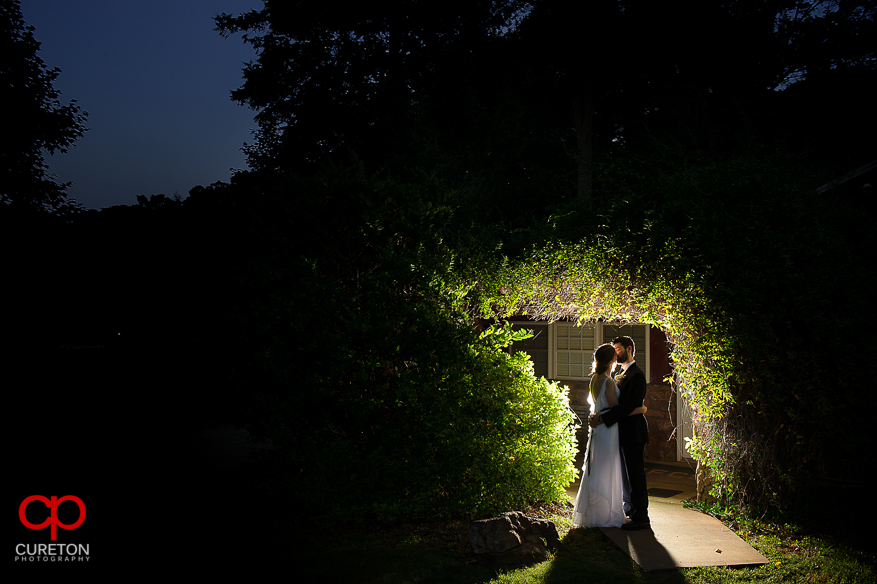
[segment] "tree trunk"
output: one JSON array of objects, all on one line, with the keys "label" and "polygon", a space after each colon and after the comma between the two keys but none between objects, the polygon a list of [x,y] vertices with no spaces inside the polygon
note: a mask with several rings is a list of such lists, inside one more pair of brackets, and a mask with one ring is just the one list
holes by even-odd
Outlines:
[{"label": "tree trunk", "polygon": [[581,200],[592,201],[592,144],[593,122],[593,88],[591,83],[583,74],[575,85],[573,93],[573,106],[574,120],[577,139],[577,195]]}]

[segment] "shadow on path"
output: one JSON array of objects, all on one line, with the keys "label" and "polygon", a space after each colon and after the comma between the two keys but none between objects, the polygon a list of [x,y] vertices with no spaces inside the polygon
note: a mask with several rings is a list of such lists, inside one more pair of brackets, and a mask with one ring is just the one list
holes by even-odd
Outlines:
[{"label": "shadow on path", "polygon": [[[552,563],[545,577],[545,583],[578,581],[597,582],[613,582],[617,584],[642,581],[642,575],[636,562],[626,554],[599,528],[577,528],[570,531],[562,540],[563,546]],[[686,582],[685,577],[681,570],[667,571],[660,580],[663,584],[673,584]]]}]

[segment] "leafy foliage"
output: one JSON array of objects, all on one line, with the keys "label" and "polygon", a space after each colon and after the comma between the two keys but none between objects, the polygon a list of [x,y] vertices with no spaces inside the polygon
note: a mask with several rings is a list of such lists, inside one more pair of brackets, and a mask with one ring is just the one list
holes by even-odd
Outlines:
[{"label": "leafy foliage", "polygon": [[0,204],[39,210],[52,210],[63,206],[66,185],[57,183],[49,173],[43,153],[65,152],[85,131],[83,124],[87,115],[73,101],[65,105],[59,101],[60,93],[52,86],[60,71],[56,68],[48,68],[38,55],[39,44],[33,37],[33,27],[26,25],[21,14],[20,3],[16,0],[3,0],[0,4],[0,85],[3,89],[4,106],[12,115],[11,122],[14,138],[4,140],[0,148],[0,167],[3,173],[0,182]]},{"label": "leafy foliage", "polygon": [[[132,255],[123,245],[91,268],[116,290],[164,297],[162,302],[134,295],[136,310],[117,299],[109,312],[140,313],[141,328],[163,335],[156,318],[206,329],[235,344],[228,365],[237,386],[230,395],[240,421],[279,444],[288,483],[306,501],[344,506],[345,517],[484,514],[538,499],[558,499],[573,476],[573,431],[563,388],[535,377],[525,357],[504,352],[515,333],[499,323],[478,331],[476,319],[499,322],[509,314],[648,322],[665,330],[673,343],[674,382],[695,407],[700,432],[692,447],[701,462],[715,470],[717,494],[751,509],[790,509],[824,473],[830,456],[838,456],[850,475],[869,456],[864,425],[849,424],[849,412],[873,411],[875,402],[857,378],[837,378],[838,362],[873,352],[873,341],[855,334],[868,307],[861,295],[849,294],[841,272],[856,272],[856,285],[867,291],[876,284],[867,251],[873,249],[872,215],[842,196],[813,189],[860,156],[875,119],[862,88],[874,75],[874,46],[859,41],[873,26],[873,1],[860,10],[847,3],[678,3],[671,9],[656,3],[480,2],[399,2],[334,11],[331,4],[299,3],[266,2],[263,10],[216,19],[222,34],[244,33],[260,54],[233,98],[257,110],[257,144],[248,150],[253,171],[237,174],[231,183],[194,188],[189,199],[141,198],[137,208],[101,211],[103,231],[89,229],[94,212],[72,219],[90,235],[86,247],[144,236]],[[45,69],[14,2],[8,3],[10,55],[24,55],[25,74],[9,82],[17,90],[34,78],[35,129],[57,129],[3,155],[10,172],[26,169],[2,200],[41,206],[56,203],[63,188],[47,184],[41,149],[62,151],[82,132],[79,108],[60,106],[50,84],[57,72]],[[579,23],[586,21],[609,46],[615,31],[630,31],[622,47],[593,66],[598,47],[578,45]],[[381,174],[326,166],[351,152],[361,155]],[[817,30],[833,50],[797,52],[802,30]],[[26,312],[46,315],[41,305],[60,286],[42,286],[42,297],[23,290]],[[166,290],[182,281],[189,296],[172,311]],[[64,255],[56,255],[52,278],[77,273]],[[689,12],[700,14],[712,27],[689,27]],[[745,51],[732,41],[742,30],[751,38]],[[593,178],[593,204],[580,196]],[[845,127],[866,128],[855,141]],[[782,94],[769,89],[797,81]]]},{"label": "leafy foliage", "polygon": [[[393,380],[426,375],[423,358],[401,358],[420,336],[434,346],[472,316],[498,320],[515,313],[549,319],[563,317],[648,322],[665,330],[672,341],[675,383],[695,407],[700,434],[691,449],[715,473],[717,494],[751,509],[791,509],[824,472],[832,437],[844,428],[839,412],[873,405],[851,381],[837,382],[819,347],[838,345],[855,320],[830,308],[850,305],[861,315],[864,305],[841,297],[834,272],[839,265],[852,269],[872,240],[858,228],[855,239],[834,211],[845,201],[817,193],[814,187],[861,163],[863,141],[837,129],[853,122],[872,128],[875,119],[862,104],[847,114],[826,114],[816,107],[827,99],[841,104],[874,73],[874,50],[867,43],[839,42],[838,22],[861,40],[874,10],[793,2],[660,5],[645,3],[593,3],[572,8],[547,0],[520,6],[516,28],[495,29],[479,18],[475,34],[426,39],[418,24],[393,29],[393,16],[347,22],[315,9],[297,24],[272,10],[216,21],[224,32],[257,32],[263,51],[236,97],[261,111],[264,133],[253,152],[255,166],[288,172],[304,160],[336,159],[343,146],[362,153],[396,179],[372,185],[373,193],[336,198],[341,190],[307,187],[306,201],[287,190],[308,217],[326,217],[319,234],[337,233],[329,244],[316,244],[318,233],[295,244],[309,253],[278,262],[291,284],[296,274],[331,304],[346,323],[335,336],[324,332],[308,346],[345,348],[352,368],[331,380],[356,378],[384,389],[383,366]],[[585,20],[608,38],[614,30],[632,31],[622,47],[595,65],[577,55],[600,48],[579,43],[570,28]],[[313,444],[347,445],[349,420],[332,418],[339,440],[326,429]],[[825,56],[802,50],[803,30],[831,41]],[[307,93],[335,82],[347,83],[330,104]],[[308,357],[322,371],[343,370],[320,348]],[[319,320],[295,315],[296,330],[319,330]],[[276,302],[308,307],[307,299],[283,291]],[[461,352],[435,353],[436,363],[460,363]],[[266,365],[307,346],[290,344],[284,354],[272,349]],[[689,27],[689,12],[700,14],[711,27]],[[743,29],[752,40],[744,49],[732,41]],[[384,416],[362,396],[355,407]],[[459,188],[459,196],[445,197],[439,184]],[[455,346],[476,346],[466,335],[454,337]],[[394,51],[408,42],[419,48],[403,55]],[[330,377],[319,377],[312,386],[331,387]],[[362,426],[356,436],[364,445],[370,430]],[[282,77],[303,83],[270,85]],[[262,336],[291,339],[290,331]],[[407,329],[424,317],[430,326]],[[330,68],[339,74],[318,84]],[[336,388],[329,395],[359,395]],[[362,452],[381,452],[375,441]],[[465,382],[479,384],[483,370]],[[663,43],[668,29],[677,43]]]},{"label": "leafy foliage", "polygon": [[342,502],[347,510],[384,519],[429,515],[489,513],[537,499],[558,500],[574,476],[574,431],[565,388],[533,376],[531,363],[521,354],[511,356],[504,350],[516,337],[509,326],[492,326],[479,333],[461,307],[469,286],[457,273],[457,257],[440,236],[452,216],[451,201],[428,176],[416,184],[369,178],[359,172],[335,170],[310,179],[239,177],[232,189],[248,195],[249,203],[236,209],[247,213],[244,238],[252,247],[235,262],[241,278],[239,305],[231,311],[240,321],[252,360],[238,376],[250,398],[251,411],[242,417],[253,424],[253,430],[271,437],[288,456],[290,487],[315,501]]},{"label": "leafy foliage", "polygon": [[399,0],[377,3],[348,4],[307,1],[293,3],[266,0],[263,9],[240,15],[222,14],[216,17],[217,30],[226,36],[238,33],[259,52],[257,60],[244,68],[244,85],[232,93],[232,98],[258,111],[255,118],[259,125],[256,144],[248,148],[250,168],[286,172],[316,162],[348,155],[351,148],[363,157],[375,150],[386,156],[388,151],[403,152],[409,145],[406,138],[417,104],[422,102],[440,55],[462,42],[467,49],[482,42],[507,23],[522,3],[518,1],[456,0],[449,2]]},{"label": "leafy foliage", "polygon": [[[489,308],[504,316],[520,310],[550,318],[564,312],[585,320],[601,318],[652,323],[665,331],[673,345],[674,382],[694,406],[699,433],[692,447],[696,457],[715,471],[717,495],[753,510],[789,510],[825,476],[828,461],[868,460],[866,428],[851,427],[842,411],[870,411],[875,400],[854,377],[838,376],[839,361],[831,357],[849,347],[857,356],[871,353],[873,340],[848,333],[857,327],[855,315],[864,313],[867,303],[849,295],[839,275],[854,270],[867,286],[874,286],[874,269],[859,269],[874,238],[848,226],[844,218],[845,198],[839,194],[816,192],[813,174],[790,160],[761,153],[756,157],[739,157],[664,173],[637,192],[617,183],[616,190],[631,193],[616,200],[597,218],[575,213],[558,219],[549,242],[484,282],[482,311]],[[844,461],[834,475],[855,478],[854,468]],[[841,434],[849,438],[839,450],[836,438]]]}]

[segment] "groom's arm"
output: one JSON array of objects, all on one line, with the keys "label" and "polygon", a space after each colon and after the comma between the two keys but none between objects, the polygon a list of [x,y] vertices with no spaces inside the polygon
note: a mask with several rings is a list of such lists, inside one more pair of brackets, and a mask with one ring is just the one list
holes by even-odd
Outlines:
[{"label": "groom's arm", "polygon": [[628,381],[626,389],[619,399],[619,404],[602,415],[602,421],[607,427],[630,415],[635,409],[643,404],[646,393],[646,384],[645,375],[640,372]]}]

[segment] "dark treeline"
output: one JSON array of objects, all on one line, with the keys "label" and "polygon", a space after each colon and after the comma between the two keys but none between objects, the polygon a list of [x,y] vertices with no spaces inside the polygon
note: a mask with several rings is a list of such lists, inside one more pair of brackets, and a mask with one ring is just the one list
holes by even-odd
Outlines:
[{"label": "dark treeline", "polygon": [[[875,3],[740,1],[728,3],[680,2],[409,2],[400,0],[337,10],[325,2],[266,2],[263,11],[216,17],[218,31],[230,37],[243,32],[259,53],[232,98],[254,109],[259,130],[246,150],[250,167],[227,182],[194,188],[186,199],[141,196],[135,205],[88,211],[28,194],[14,173],[5,181],[1,214],[11,305],[27,316],[25,325],[6,335],[31,345],[90,344],[124,347],[189,341],[222,355],[229,401],[238,421],[286,446],[301,475],[285,477],[291,486],[330,501],[334,493],[329,480],[341,468],[365,486],[351,503],[385,518],[422,514],[439,507],[450,514],[499,508],[539,491],[538,471],[561,483],[566,471],[552,458],[519,473],[499,458],[517,434],[482,434],[479,419],[513,428],[500,404],[515,402],[506,394],[474,391],[510,383],[490,376],[520,366],[498,361],[499,341],[479,337],[470,320],[484,274],[525,258],[534,247],[582,240],[659,237],[685,245],[710,245],[701,225],[734,217],[742,224],[794,221],[786,230],[797,246],[778,273],[810,258],[798,233],[814,222],[831,227],[853,249],[829,266],[854,265],[868,254],[874,237],[822,217],[827,198],[804,196],[791,218],[759,206],[758,187],[788,183],[788,193],[808,192],[874,159]],[[760,240],[727,235],[733,255],[691,247],[692,264],[734,280],[770,281],[771,262],[752,262],[756,275],[734,269],[747,254],[771,253]],[[824,279],[813,290],[822,318],[839,291]],[[538,431],[555,437],[550,456],[567,453],[554,418]],[[859,192],[838,198],[838,210],[855,213]],[[543,397],[551,392],[520,381],[523,394]],[[746,318],[771,320],[769,302]],[[457,454],[487,450],[477,466]],[[643,260],[642,273],[660,266],[658,257]],[[456,415],[470,424],[447,435]],[[32,164],[37,176],[46,178],[41,157]],[[844,308],[858,314],[862,303],[853,298]],[[485,445],[497,435],[507,443]]]},{"label": "dark treeline", "polygon": [[[344,10],[329,16],[316,3],[297,5],[294,15],[270,1],[262,12],[217,17],[218,28],[225,36],[246,30],[260,57],[244,71],[244,84],[231,96],[256,110],[260,130],[248,151],[251,169],[230,185],[197,186],[184,202],[159,195],[141,200],[138,205],[86,212],[60,203],[58,219],[45,220],[14,208],[48,201],[26,193],[27,180],[8,175],[4,183],[4,214],[11,225],[33,224],[26,248],[70,274],[59,281],[100,281],[96,295],[125,304],[107,311],[110,315],[148,309],[151,303],[183,306],[211,303],[221,287],[222,264],[246,243],[243,211],[258,198],[242,187],[253,173],[305,176],[324,171],[326,164],[361,165],[365,172],[415,181],[427,176],[454,194],[454,223],[490,234],[485,245],[528,243],[541,235],[514,233],[585,204],[597,209],[665,174],[740,157],[770,157],[779,152],[818,186],[872,160],[875,121],[868,94],[874,77],[873,7],[868,4],[819,4],[788,2],[735,2],[724,8],[701,3],[607,2],[580,3],[511,1],[444,4],[390,2],[365,14]],[[29,122],[24,127],[67,127],[62,137],[34,139],[35,147],[60,148],[81,135],[83,120],[58,104],[55,123]],[[17,171],[33,167],[49,183],[41,157],[28,165],[4,153],[4,163]],[[304,223],[326,217],[302,217],[296,229],[309,229]],[[69,261],[54,251],[77,252]],[[54,72],[43,81],[49,95]],[[695,15],[705,26],[688,26]]]}]

